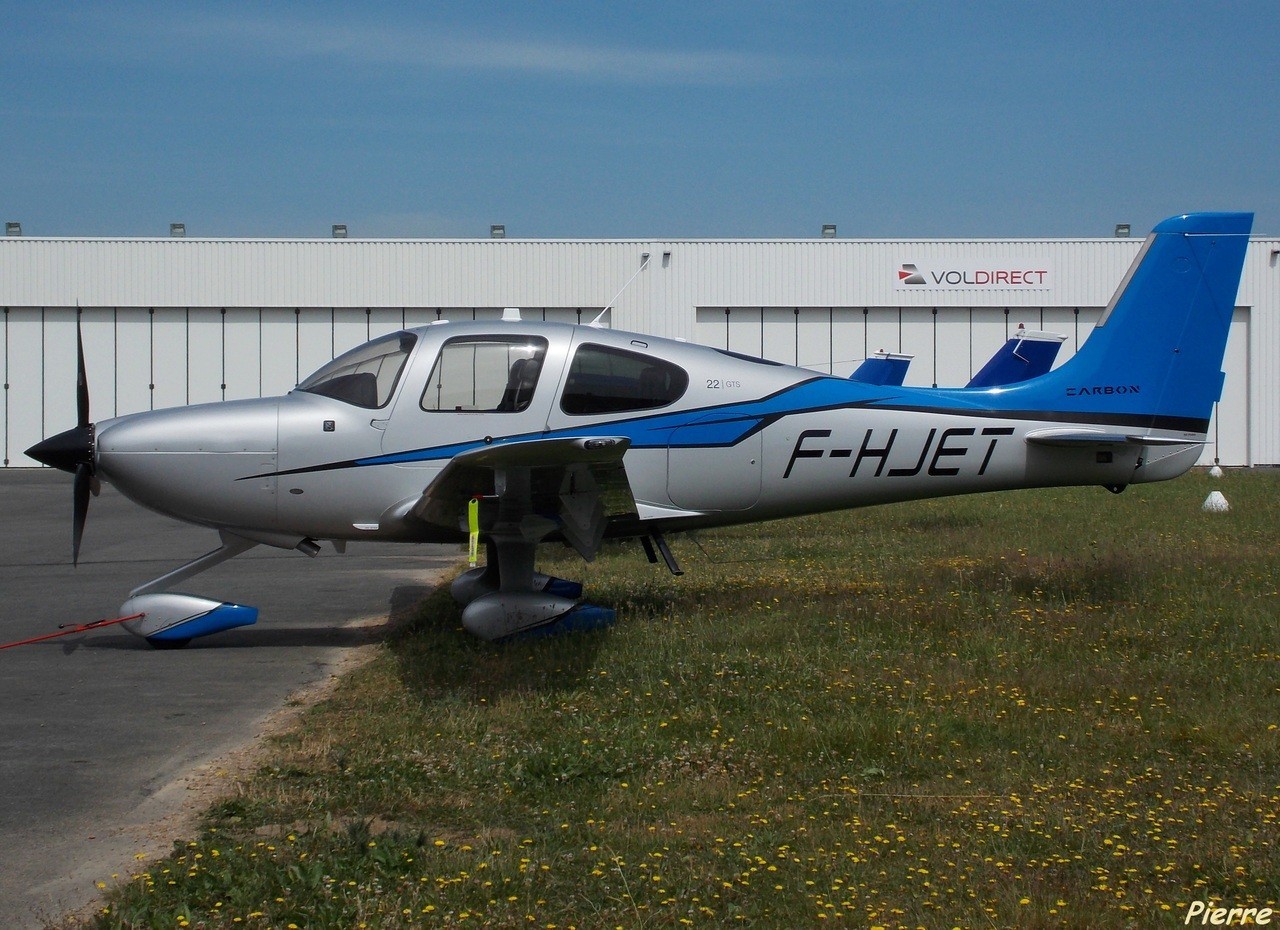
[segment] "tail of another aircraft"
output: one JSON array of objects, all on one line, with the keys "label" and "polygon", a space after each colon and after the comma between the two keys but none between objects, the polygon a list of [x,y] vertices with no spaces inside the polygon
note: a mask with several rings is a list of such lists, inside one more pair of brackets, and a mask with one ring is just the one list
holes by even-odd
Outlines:
[{"label": "tail of another aircraft", "polygon": [[1049,371],[1066,336],[1039,332],[1027,332],[1021,325],[1016,334],[1008,339],[966,386],[970,388],[1002,386],[1031,379]]},{"label": "tail of another aircraft", "polygon": [[1253,217],[1251,213],[1201,213],[1173,217],[1156,225],[1092,334],[1074,357],[1055,371],[1009,389],[1003,400],[1024,408],[1064,413],[1074,420],[1095,420],[1142,429],[1161,429],[1203,434],[1223,384],[1222,364]]},{"label": "tail of another aircraft", "polygon": [[849,376],[849,380],[878,385],[902,385],[913,356],[886,352],[882,350],[862,361],[861,365]]}]

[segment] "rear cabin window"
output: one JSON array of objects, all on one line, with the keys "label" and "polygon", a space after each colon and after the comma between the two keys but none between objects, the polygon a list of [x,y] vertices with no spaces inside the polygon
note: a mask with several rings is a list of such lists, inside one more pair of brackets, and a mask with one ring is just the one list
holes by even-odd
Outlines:
[{"label": "rear cabin window", "polygon": [[526,337],[478,336],[451,339],[443,345],[421,399],[421,409],[431,412],[474,412],[517,413],[529,407],[536,388],[547,348],[546,339]]},{"label": "rear cabin window", "polygon": [[570,366],[565,388],[561,400],[561,409],[568,415],[585,415],[638,411],[663,407],[673,403],[683,396],[688,386],[688,376],[684,370],[671,363],[635,352],[592,344],[584,344],[577,351]]}]

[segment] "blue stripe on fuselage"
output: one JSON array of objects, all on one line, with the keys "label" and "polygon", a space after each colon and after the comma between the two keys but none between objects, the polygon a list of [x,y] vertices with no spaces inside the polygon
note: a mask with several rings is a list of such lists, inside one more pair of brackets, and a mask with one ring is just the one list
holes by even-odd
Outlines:
[{"label": "blue stripe on fuselage", "polygon": [[590,422],[544,432],[532,432],[385,454],[282,471],[279,475],[356,467],[446,461],[462,453],[485,446],[570,437],[627,436],[635,449],[729,447],[786,416],[844,409],[862,408],[1053,422],[1102,423],[1140,427],[1158,426],[1190,431],[1207,429],[1207,423],[1171,418],[1168,423],[1148,414],[1096,413],[1024,408],[1007,409],[1003,406],[1016,399],[1046,401],[1042,392],[1020,391],[1021,385],[1004,388],[975,390],[878,386],[824,376],[799,382],[766,397],[743,402],[664,413],[642,415],[629,419]]},{"label": "blue stripe on fuselage", "polygon": [[472,441],[357,459],[352,464],[361,466],[410,463],[452,458],[458,454],[488,445],[570,437],[625,436],[631,439],[631,448],[688,448],[733,446],[781,416],[875,403],[877,397],[850,398],[847,391],[831,390],[845,384],[844,380],[823,377],[802,382],[766,397],[738,403],[638,417],[631,419],[587,423],[546,432],[523,433],[484,441]]}]

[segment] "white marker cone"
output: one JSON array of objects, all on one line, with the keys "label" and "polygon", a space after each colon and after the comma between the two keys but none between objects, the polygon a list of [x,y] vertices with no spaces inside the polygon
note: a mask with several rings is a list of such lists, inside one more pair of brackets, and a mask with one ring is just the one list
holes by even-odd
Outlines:
[{"label": "white marker cone", "polygon": [[1219,465],[1215,464],[1208,472],[1209,476],[1216,479],[1222,478],[1224,473]]},{"label": "white marker cone", "polygon": [[1202,510],[1206,512],[1217,513],[1229,511],[1230,506],[1227,500],[1220,491],[1214,490],[1207,497],[1202,506]]}]

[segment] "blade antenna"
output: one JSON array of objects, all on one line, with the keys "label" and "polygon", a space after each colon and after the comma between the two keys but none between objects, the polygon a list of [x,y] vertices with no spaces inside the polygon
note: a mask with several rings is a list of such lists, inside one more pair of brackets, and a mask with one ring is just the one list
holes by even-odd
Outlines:
[{"label": "blade antenna", "polygon": [[612,299],[588,325],[599,328],[603,326],[602,321],[605,315],[610,312],[616,302],[635,279],[647,266],[650,259],[650,252],[643,252],[640,266],[637,270]]}]

